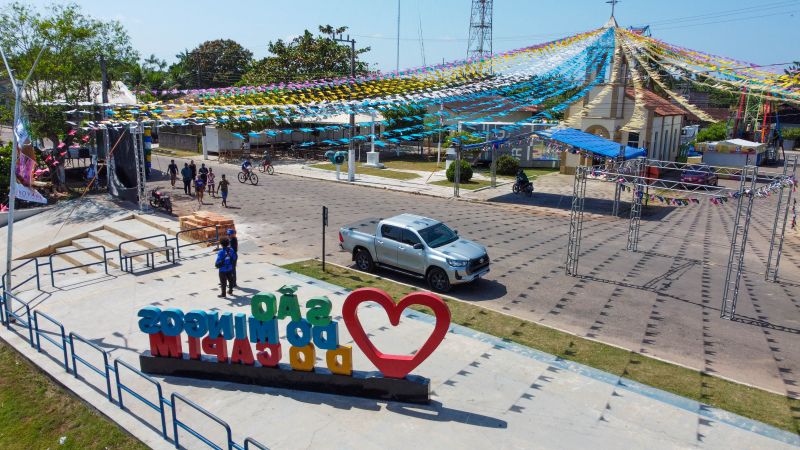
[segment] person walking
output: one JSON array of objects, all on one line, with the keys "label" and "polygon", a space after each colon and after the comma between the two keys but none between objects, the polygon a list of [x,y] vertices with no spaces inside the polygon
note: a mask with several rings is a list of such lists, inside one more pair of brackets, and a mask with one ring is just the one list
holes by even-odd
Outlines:
[{"label": "person walking", "polygon": [[215,182],[215,175],[212,168],[209,168],[209,171],[208,171],[206,183],[207,189],[211,197],[215,196],[216,189]]},{"label": "person walking", "polygon": [[228,229],[227,234],[230,244],[230,246],[234,251],[237,255],[237,260],[235,260],[233,264],[232,281],[232,286],[237,288],[237,272],[238,250],[238,239],[236,235],[236,229]]},{"label": "person walking", "polygon": [[199,177],[203,178],[205,182],[207,179],[208,169],[204,163],[201,163],[201,167],[198,170]]},{"label": "person walking", "polygon": [[191,171],[191,178],[193,182],[197,177],[197,167],[194,162],[195,161],[191,160],[189,166],[189,167]]},{"label": "person walking", "polygon": [[233,294],[233,283],[232,276],[234,268],[234,264],[237,258],[236,252],[230,248],[228,239],[223,237],[220,241],[221,248],[218,253],[216,258],[215,265],[219,272],[219,278],[221,290],[220,298],[226,298],[226,289],[228,294]]},{"label": "person walking", "polygon": [[229,206],[227,205],[228,189],[230,184],[226,178],[224,173],[221,176],[221,181],[219,182],[218,189],[222,199],[222,206],[227,208]]},{"label": "person walking", "polygon": [[171,185],[174,190],[175,187],[176,181],[179,170],[177,165],[174,160],[171,160],[171,161],[168,167],[168,172],[170,177]]},{"label": "person walking", "polygon": [[184,162],[184,167],[181,171],[182,180],[183,182],[185,195],[186,194],[191,196],[191,185],[192,181],[191,170],[188,164]]},{"label": "person walking", "polygon": [[205,186],[205,182],[201,176],[200,178],[198,178],[194,181],[197,200],[198,200],[198,204],[201,206],[203,205],[203,201]]}]

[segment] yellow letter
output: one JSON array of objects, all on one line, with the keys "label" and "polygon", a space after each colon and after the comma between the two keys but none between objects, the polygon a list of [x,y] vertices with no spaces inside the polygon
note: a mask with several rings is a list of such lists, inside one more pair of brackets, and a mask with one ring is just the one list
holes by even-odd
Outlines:
[{"label": "yellow letter", "polygon": [[[326,352],[326,361],[328,369],[335,374],[350,376],[352,373],[352,347],[348,346],[340,346],[334,350],[330,350]],[[341,363],[338,358],[338,357],[341,357]]]},{"label": "yellow letter", "polygon": [[310,372],[313,371],[316,357],[315,354],[315,348],[313,344],[309,344],[303,347],[299,347],[291,346],[289,352],[290,365],[293,370]]}]

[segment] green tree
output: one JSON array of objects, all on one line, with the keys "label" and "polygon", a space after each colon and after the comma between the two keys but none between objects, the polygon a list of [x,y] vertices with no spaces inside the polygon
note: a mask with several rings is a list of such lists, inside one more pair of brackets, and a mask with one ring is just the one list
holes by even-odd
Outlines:
[{"label": "green tree", "polygon": [[[267,44],[268,51],[270,55],[255,63],[252,68],[242,79],[240,84],[247,85],[253,85],[284,81],[298,81],[323,78],[345,76],[350,74],[351,49],[349,45],[343,45],[334,41],[331,36],[347,31],[348,27],[341,27],[335,28],[330,25],[319,26],[319,34],[316,36],[306,29],[303,34],[287,42],[281,39]],[[357,75],[368,73],[369,64],[359,60],[359,56],[368,52],[370,47],[356,48],[356,56],[355,71]]]},{"label": "green tree", "polygon": [[179,86],[183,88],[208,88],[227,87],[237,84],[249,69],[251,65],[253,54],[235,41],[227,39],[219,39],[205,42],[188,53],[177,55],[179,60],[175,67],[174,73],[180,74]]},{"label": "green tree", "polygon": [[699,131],[696,138],[696,142],[702,142],[719,141],[727,139],[727,126],[726,122],[718,122],[707,127]]},{"label": "green tree", "polygon": [[50,6],[44,15],[30,5],[14,2],[0,9],[0,44],[6,50],[10,66],[16,70],[16,77],[21,78],[27,74],[40,50],[44,46],[44,51],[27,87],[24,107],[30,117],[31,133],[36,137],[46,137],[57,144],[65,127],[63,112],[65,108],[53,106],[53,102],[64,103],[70,110],[80,101],[93,101],[100,88],[96,82],[101,80],[99,59],[102,54],[105,59],[110,81],[120,80],[138,58],[137,52],[132,48],[128,34],[119,22],[98,20],[83,13],[79,6],[72,4]]},{"label": "green tree", "polygon": [[785,71],[786,74],[792,76],[796,76],[800,75],[800,61],[794,61]]}]

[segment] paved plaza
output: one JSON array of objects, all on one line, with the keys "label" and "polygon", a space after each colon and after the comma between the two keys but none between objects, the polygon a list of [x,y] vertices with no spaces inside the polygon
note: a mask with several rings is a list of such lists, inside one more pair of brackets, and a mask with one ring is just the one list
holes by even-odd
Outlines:
[{"label": "paved plaza", "polygon": [[[719,314],[732,219],[733,204],[717,206],[706,203],[680,208],[659,208],[643,219],[639,253],[625,252],[628,221],[607,216],[611,203],[606,199],[587,200],[588,215],[584,225],[579,277],[569,277],[564,274],[571,182],[552,183],[555,193],[538,190],[531,201],[512,194],[509,187],[499,189],[484,202],[472,202],[355,186],[283,174],[279,165],[275,176],[261,175],[258,187],[233,182],[228,209],[221,208],[218,200],[209,199],[203,209],[223,211],[234,216],[242,235],[253,243],[261,255],[275,262],[320,257],[321,206],[330,207],[330,225],[327,236],[329,260],[351,265],[350,256],[337,250],[338,227],[361,218],[412,212],[444,220],[462,235],[486,245],[493,262],[491,273],[478,283],[456,288],[452,296],[533,321],[785,395],[800,397],[796,384],[800,360],[800,247],[796,239],[787,239],[781,265],[781,283],[766,283],[763,275],[775,207],[774,198],[756,200],[737,311],[737,321],[721,320]],[[209,165],[235,179],[238,167],[207,161]],[[607,199],[609,184],[589,182],[589,198],[594,189]],[[176,203],[187,211],[198,207],[175,190]],[[422,286],[416,279],[386,273],[389,278]],[[169,158],[155,157],[154,168],[166,168]],[[156,181],[150,184],[168,187],[168,182]]]},{"label": "paved plaza", "polygon": [[[248,436],[272,448],[292,449],[307,448],[578,448],[590,443],[595,448],[791,448],[800,444],[797,436],[705,405],[458,326],[452,326],[439,349],[414,372],[430,378],[433,403],[423,406],[175,377],[159,377],[165,399],[175,392],[184,395],[231,425],[233,441],[241,444]],[[298,284],[300,301],[325,294],[334,302],[333,318],[338,319],[347,291],[262,262],[261,250],[253,240],[243,240],[239,273],[240,286],[233,298],[218,300],[211,252],[198,248],[178,266],[127,276],[115,271],[110,278],[96,274],[76,276],[67,287],[22,293],[35,309],[60,320],[68,332],[77,333],[109,354],[109,363],[118,358],[138,368],[138,355],[149,348],[147,336],[138,330],[136,313],[142,306],[248,313],[250,296],[260,291],[273,292],[285,284]],[[35,353],[24,338],[26,330],[16,324],[14,333],[2,328],[0,335],[71,389],[153,448],[173,448],[162,436],[159,415],[125,391],[122,395],[126,411],[120,410],[116,382],[112,374],[110,384],[83,364],[79,366],[79,380],[63,371],[60,351],[43,340],[44,353]],[[365,305],[358,311],[366,330],[382,351],[405,354],[417,348],[433,328],[433,318],[408,310],[397,329],[389,325],[383,310]],[[226,447],[225,429],[182,404],[175,409],[179,419],[218,446]],[[120,381],[153,403],[158,403],[153,386],[123,368]],[[99,368],[104,364],[98,352],[78,341],[73,352]],[[184,448],[200,448],[202,443],[185,431],[178,432]],[[354,350],[354,369],[374,370],[359,350]],[[340,326],[340,343],[353,345],[345,326]],[[172,439],[171,408],[167,407],[167,436]],[[317,367],[325,364],[318,353]],[[105,397],[109,387],[113,403]]]}]

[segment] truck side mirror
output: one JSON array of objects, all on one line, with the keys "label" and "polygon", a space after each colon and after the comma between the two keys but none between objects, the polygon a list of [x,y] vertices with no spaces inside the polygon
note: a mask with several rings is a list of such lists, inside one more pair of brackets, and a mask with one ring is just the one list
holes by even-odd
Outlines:
[{"label": "truck side mirror", "polygon": [[413,249],[418,250],[420,250],[424,248],[423,244],[419,243],[417,243],[413,245]]}]

